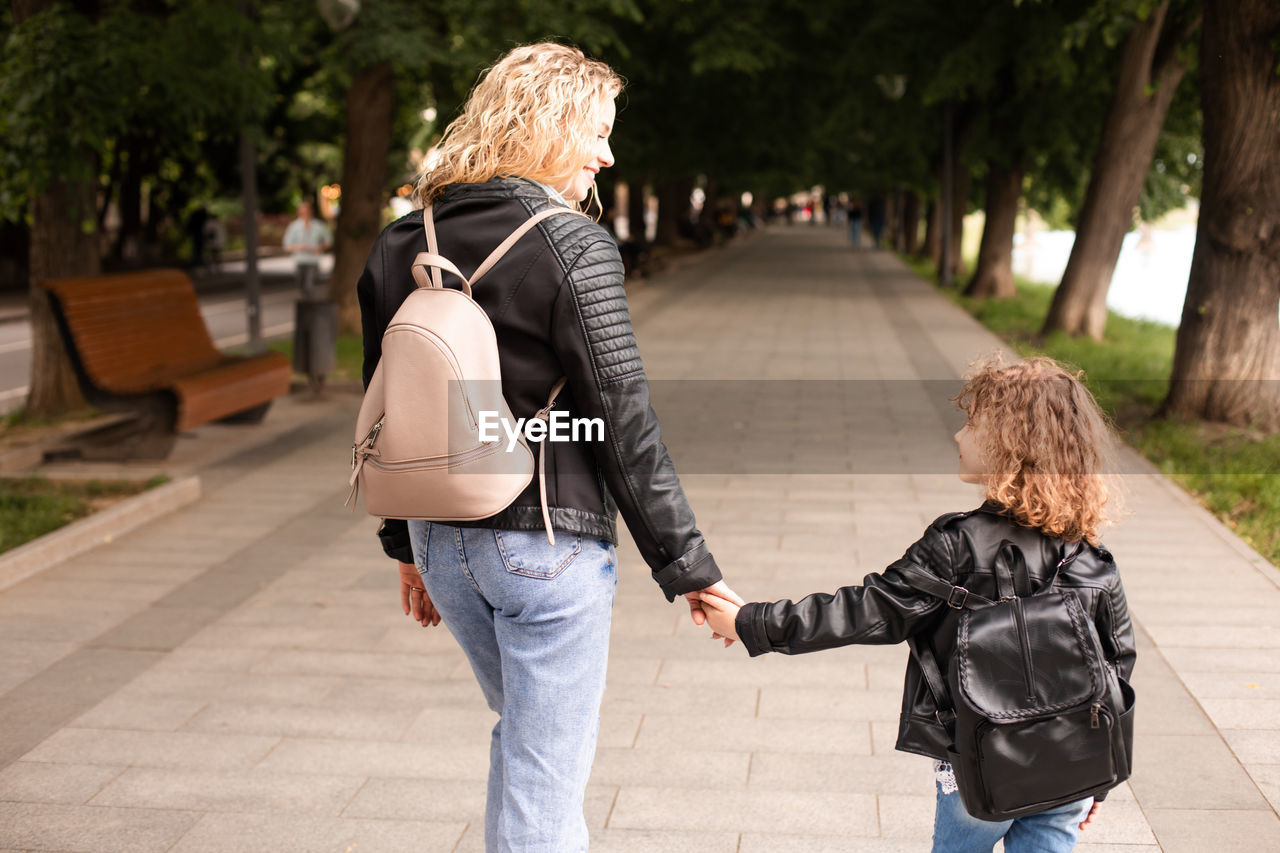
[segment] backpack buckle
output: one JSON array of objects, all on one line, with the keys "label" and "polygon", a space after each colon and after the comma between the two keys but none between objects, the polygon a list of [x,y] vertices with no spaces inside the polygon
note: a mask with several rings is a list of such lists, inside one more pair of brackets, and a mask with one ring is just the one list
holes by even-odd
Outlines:
[{"label": "backpack buckle", "polygon": [[[946,600],[947,605],[953,609],[960,610],[964,609],[965,604],[970,593],[966,588],[959,586],[953,586],[951,592]],[[957,603],[955,599],[957,592],[964,594]]]}]

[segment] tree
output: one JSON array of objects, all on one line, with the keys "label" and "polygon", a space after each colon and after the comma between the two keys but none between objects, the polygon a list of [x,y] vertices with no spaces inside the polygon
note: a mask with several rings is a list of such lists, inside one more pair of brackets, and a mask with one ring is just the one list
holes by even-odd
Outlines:
[{"label": "tree", "polygon": [[238,126],[238,116],[261,105],[260,92],[250,85],[256,74],[241,71],[223,45],[249,34],[229,1],[151,8],[143,15],[125,4],[73,6],[51,0],[14,0],[13,20],[0,69],[0,218],[26,220],[30,228],[30,282],[32,364],[26,409],[33,414],[53,415],[84,403],[41,282],[50,278],[96,274],[100,270],[95,199],[99,167],[108,152],[117,157],[130,137],[168,139],[201,125],[211,134],[221,125]]},{"label": "tree", "polygon": [[1140,4],[1139,17],[1125,39],[1114,93],[1094,158],[1089,184],[1076,228],[1076,238],[1067,265],[1045,321],[1043,333],[1060,330],[1101,340],[1106,323],[1106,296],[1125,234],[1132,228],[1132,218],[1147,175],[1164,120],[1189,63],[1187,40],[1199,25],[1199,12],[1192,3],[1181,3],[1172,15],[1173,0],[1163,0],[1152,10]]},{"label": "tree", "polygon": [[1177,338],[1170,391],[1162,407],[1162,414],[1213,420],[1275,432],[1280,426],[1280,189],[1280,6],[1270,0],[1205,0],[1201,76],[1204,148],[1203,194],[1189,284]]}]

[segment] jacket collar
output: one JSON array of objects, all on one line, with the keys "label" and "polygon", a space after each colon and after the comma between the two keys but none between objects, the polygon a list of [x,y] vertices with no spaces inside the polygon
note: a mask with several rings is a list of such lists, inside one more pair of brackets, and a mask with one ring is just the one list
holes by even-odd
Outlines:
[{"label": "jacket collar", "polygon": [[467,199],[524,199],[536,201],[559,203],[549,196],[547,190],[535,182],[524,178],[515,178],[499,177],[480,183],[456,183],[445,186],[439,203],[444,203]]}]

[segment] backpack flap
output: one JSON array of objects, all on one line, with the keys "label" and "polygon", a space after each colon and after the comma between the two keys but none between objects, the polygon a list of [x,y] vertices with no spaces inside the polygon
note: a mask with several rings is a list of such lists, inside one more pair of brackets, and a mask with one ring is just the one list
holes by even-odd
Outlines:
[{"label": "backpack flap", "polygon": [[1089,640],[1084,611],[1073,590],[1049,590],[1024,598],[1014,597],[978,611],[968,611],[961,617],[957,650],[956,670],[960,690],[967,705],[993,722],[1011,722],[1058,713],[1095,702],[1106,690],[1102,667]]}]

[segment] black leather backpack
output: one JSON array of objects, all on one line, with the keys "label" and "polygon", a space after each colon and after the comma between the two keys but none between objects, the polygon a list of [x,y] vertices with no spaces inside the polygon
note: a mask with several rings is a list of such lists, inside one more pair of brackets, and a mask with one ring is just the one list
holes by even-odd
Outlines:
[{"label": "black leather backpack", "polygon": [[994,568],[1000,598],[993,602],[916,567],[903,573],[913,588],[945,600],[950,607],[965,611],[960,617],[957,649],[945,678],[928,644],[910,640],[911,650],[937,703],[939,719],[953,739],[948,754],[967,813],[981,820],[1002,821],[1040,812],[1103,792],[1125,781],[1131,774],[1134,692],[1106,661],[1096,630],[1073,590],[1054,586],[1059,573],[1080,554],[1083,543],[1061,561],[1042,590],[1033,590],[1022,552],[1008,539],[1001,543]]}]

